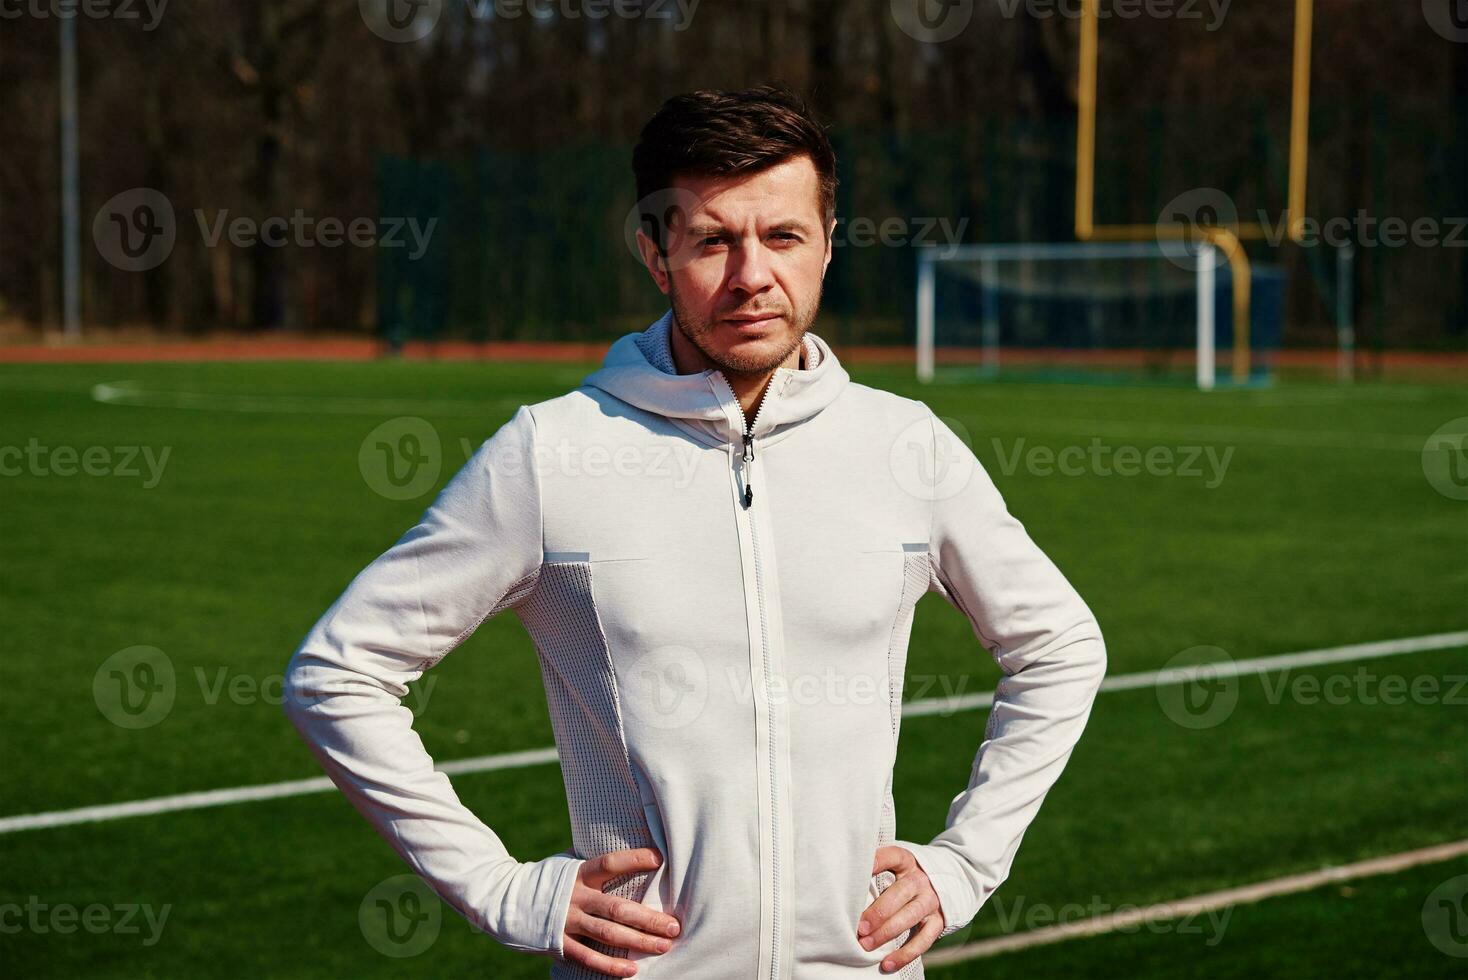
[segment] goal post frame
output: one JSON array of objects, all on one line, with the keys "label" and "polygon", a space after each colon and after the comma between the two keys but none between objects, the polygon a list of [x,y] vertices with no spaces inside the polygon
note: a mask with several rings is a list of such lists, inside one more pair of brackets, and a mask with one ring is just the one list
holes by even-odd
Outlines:
[{"label": "goal post frame", "polygon": [[[941,262],[977,262],[992,270],[1002,261],[1058,261],[1088,259],[1166,258],[1166,248],[1158,241],[1115,241],[1111,242],[1028,243],[925,247],[918,249],[916,312],[916,364],[918,381],[931,383],[936,373],[936,291],[937,265]],[[1210,391],[1216,386],[1216,269],[1220,262],[1212,241],[1198,243],[1194,276],[1196,295],[1196,382],[1199,390]],[[982,364],[987,370],[998,370],[1000,357],[997,315],[986,298],[982,336]]]},{"label": "goal post frame", "polygon": [[[1246,383],[1250,375],[1249,314],[1251,271],[1242,241],[1264,239],[1267,231],[1257,221],[1197,229],[1184,224],[1096,224],[1094,220],[1095,162],[1100,0],[1082,0],[1075,177],[1075,234],[1079,241],[1133,241],[1149,238],[1191,241],[1195,231],[1219,249],[1228,260],[1232,269],[1234,336],[1232,367],[1235,383]],[[1308,157],[1311,58],[1314,0],[1295,0],[1292,77],[1288,199],[1283,221],[1290,239],[1297,242],[1303,237]]]}]

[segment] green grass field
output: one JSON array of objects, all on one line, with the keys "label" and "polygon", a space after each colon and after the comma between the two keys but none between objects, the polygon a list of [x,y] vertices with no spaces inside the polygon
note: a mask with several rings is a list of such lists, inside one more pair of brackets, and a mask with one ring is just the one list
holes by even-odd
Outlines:
[{"label": "green grass field", "polygon": [[[38,448],[0,461],[0,600],[4,623],[6,779],[0,780],[0,818],[320,775],[279,708],[279,677],[292,650],[351,577],[409,527],[432,497],[388,500],[363,478],[358,453],[373,427],[402,415],[428,418],[441,440],[440,485],[518,406],[574,387],[591,365],[373,363],[0,366],[0,447]],[[1112,676],[1155,670],[1198,646],[1239,659],[1468,629],[1468,503],[1439,492],[1424,473],[1422,445],[1438,427],[1468,414],[1468,386],[1278,384],[1271,388],[1201,394],[1184,388],[1023,384],[920,386],[896,368],[853,370],[856,379],[921,398],[964,429],[1014,511],[1085,596],[1106,631]],[[1239,678],[1236,707],[1206,728],[1179,724],[1164,692],[1148,687],[1101,694],[1086,735],[1021,848],[1012,877],[973,923],[939,948],[1048,925],[1074,907],[1106,909],[1186,896],[1468,837],[1468,645]],[[357,919],[369,891],[407,869],[336,792],[0,834],[0,974],[7,976],[546,976],[548,961],[507,952],[444,909],[436,936],[411,960],[379,953]],[[1461,858],[1230,909],[1226,922],[1107,935],[929,970],[934,977],[1463,977],[1468,962],[1434,945],[1422,912],[1433,890],[1468,871]],[[492,620],[418,686],[418,729],[439,762],[553,745],[533,649],[513,615]],[[986,714],[976,709],[905,720],[897,777],[900,837],[926,839],[940,829],[951,797],[964,787]],[[455,776],[457,791],[527,861],[569,846],[561,777],[554,764]],[[998,674],[957,612],[932,595],[920,604],[911,645],[909,697],[991,691]],[[100,710],[93,682],[109,655],[138,645],[161,649],[175,672],[173,706],[151,727],[121,728]],[[133,446],[136,475],[68,473],[63,447],[115,471]],[[1070,448],[1103,458],[1060,473],[1046,453]],[[1461,892],[1449,942],[1468,956],[1468,911]],[[1122,449],[1155,462],[1131,476],[1112,471]]]}]

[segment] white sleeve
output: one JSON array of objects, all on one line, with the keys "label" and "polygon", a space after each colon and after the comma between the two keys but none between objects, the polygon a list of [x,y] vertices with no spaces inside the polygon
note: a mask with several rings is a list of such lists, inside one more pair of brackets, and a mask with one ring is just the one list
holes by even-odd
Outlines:
[{"label": "white sleeve", "polygon": [[534,464],[534,420],[524,406],[478,450],[401,539],[359,573],[308,634],[287,665],[284,710],[334,783],[404,860],[434,891],[475,925],[511,949],[560,956],[565,918],[581,860],[568,851],[526,864],[512,858],[498,836],[458,799],[447,776],[437,770],[414,728],[412,711],[400,702],[413,682],[469,636],[486,619],[524,596],[534,585],[543,558],[539,486]]},{"label": "white sleeve", "polygon": [[934,495],[930,534],[931,590],[939,592],[968,618],[977,637],[1002,670],[984,737],[975,757],[966,789],[952,800],[944,830],[927,845],[898,840],[894,843],[910,850],[934,884],[945,918],[944,936],[967,926],[1008,874],[1022,837],[1065,765],[1084,728],[1106,667],[1105,646],[1096,620],[1080,596],[1007,509],[996,487],[973,453],[941,420],[933,417]]}]

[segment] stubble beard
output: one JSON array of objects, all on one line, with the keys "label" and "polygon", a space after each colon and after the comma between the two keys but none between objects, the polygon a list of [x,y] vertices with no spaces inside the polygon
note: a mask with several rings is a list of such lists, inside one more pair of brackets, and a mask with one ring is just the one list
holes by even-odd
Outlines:
[{"label": "stubble beard", "polygon": [[727,374],[742,375],[757,375],[766,374],[782,364],[801,344],[818,312],[824,286],[823,280],[821,290],[809,308],[791,313],[785,310],[780,311],[795,328],[788,336],[788,342],[774,354],[745,353],[736,351],[723,352],[713,348],[712,339],[719,322],[706,319],[690,310],[682,303],[675,285],[669,283],[669,296],[677,327],[691,343],[701,351],[705,358]]}]

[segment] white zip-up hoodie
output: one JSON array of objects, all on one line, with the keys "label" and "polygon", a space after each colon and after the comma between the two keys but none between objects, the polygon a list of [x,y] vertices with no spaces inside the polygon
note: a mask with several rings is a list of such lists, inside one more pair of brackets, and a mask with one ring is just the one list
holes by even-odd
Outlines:
[{"label": "white zip-up hoodie", "polygon": [[[676,374],[669,349],[670,311],[646,330],[622,336],[578,390],[518,410],[457,473],[412,529],[352,581],[297,649],[287,671],[286,712],[332,779],[422,879],[473,923],[515,950],[553,954],[552,978],[601,977],[563,958],[562,935],[576,873],[583,859],[621,848],[656,846],[662,866],[613,880],[605,890],[676,915],[683,927],[667,954],[589,946],[639,962],[638,977],[704,980],[822,980],[881,975],[879,964],[908,934],[867,952],[857,942],[858,917],[894,876],[870,874],[878,846],[906,846],[932,880],[950,933],[965,927],[1008,873],[1021,839],[1080,736],[1106,666],[1102,636],[1088,607],[1012,516],[970,449],[922,403],[852,382],[824,339],[806,334],[806,368],[776,370],[754,419],[748,421],[720,371]],[[570,810],[573,847],[540,861],[519,862],[434,767],[399,700],[416,680],[493,615],[512,608],[530,632],[538,655]],[[915,602],[932,590],[962,611],[1003,673],[966,787],[952,801],[945,830],[926,845],[897,839],[891,779],[901,720],[901,689]],[[977,735],[962,714],[949,720],[947,738]],[[899,975],[923,976],[920,960]]]}]

